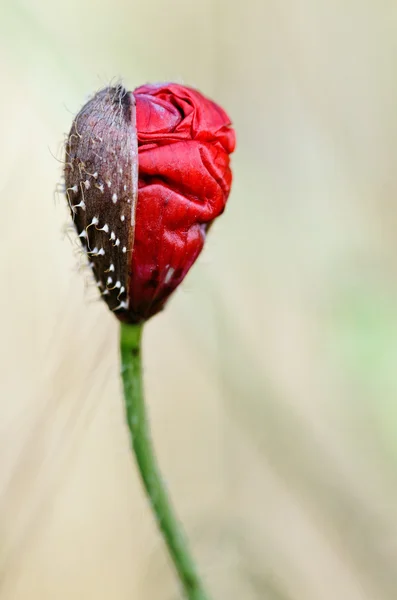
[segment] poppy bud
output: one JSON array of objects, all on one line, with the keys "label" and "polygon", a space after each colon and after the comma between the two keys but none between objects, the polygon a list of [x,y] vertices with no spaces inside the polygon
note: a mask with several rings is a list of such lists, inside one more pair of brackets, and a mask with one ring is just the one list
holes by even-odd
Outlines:
[{"label": "poppy bud", "polygon": [[137,323],[147,319],[161,310],[170,295],[183,279],[202,250],[209,225],[223,212],[230,190],[232,176],[229,165],[229,154],[234,150],[235,138],[229,117],[220,107],[193,89],[175,84],[143,85],[130,94],[120,85],[101,90],[83,107],[74,120],[66,145],[65,181],[67,198],[78,235],[87,254],[101,293],[109,308],[124,322]]}]

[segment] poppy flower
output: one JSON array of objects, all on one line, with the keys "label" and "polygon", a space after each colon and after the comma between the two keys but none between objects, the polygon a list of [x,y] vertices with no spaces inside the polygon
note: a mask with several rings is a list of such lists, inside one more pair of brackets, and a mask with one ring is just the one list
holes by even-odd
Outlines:
[{"label": "poppy flower", "polygon": [[74,120],[66,146],[65,177],[67,197],[78,235],[87,254],[99,288],[110,309],[124,322],[140,323],[160,311],[171,294],[184,278],[202,250],[209,226],[223,212],[231,187],[230,155],[235,148],[235,136],[229,117],[223,109],[194,89],[177,84],[143,85],[130,94],[120,85],[100,90],[82,109]]}]

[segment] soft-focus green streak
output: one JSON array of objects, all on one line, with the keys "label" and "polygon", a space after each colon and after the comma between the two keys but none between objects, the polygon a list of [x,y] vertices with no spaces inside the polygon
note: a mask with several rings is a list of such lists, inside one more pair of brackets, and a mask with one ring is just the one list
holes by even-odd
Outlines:
[{"label": "soft-focus green streak", "polygon": [[121,373],[123,381],[127,421],[130,430],[132,445],[144,487],[150,501],[152,509],[164,538],[178,574],[186,597],[190,600],[209,600],[209,597],[204,590],[188,547],[181,525],[178,521],[168,497],[167,491],[158,467],[151,439],[150,430],[147,417],[143,391],[141,353],[142,325],[129,325],[121,324],[121,330],[120,347],[121,351]]}]

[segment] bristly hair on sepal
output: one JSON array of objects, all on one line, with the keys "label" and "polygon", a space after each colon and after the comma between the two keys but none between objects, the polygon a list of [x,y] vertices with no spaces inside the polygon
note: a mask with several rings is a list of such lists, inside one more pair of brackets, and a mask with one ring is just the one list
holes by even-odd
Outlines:
[{"label": "bristly hair on sepal", "polygon": [[135,98],[120,84],[100,90],[79,112],[73,122],[66,144],[65,180],[66,194],[75,228],[92,268],[99,289],[108,306],[121,319],[127,315],[129,307],[129,265],[134,243],[135,215],[138,191],[138,158],[135,107]]}]

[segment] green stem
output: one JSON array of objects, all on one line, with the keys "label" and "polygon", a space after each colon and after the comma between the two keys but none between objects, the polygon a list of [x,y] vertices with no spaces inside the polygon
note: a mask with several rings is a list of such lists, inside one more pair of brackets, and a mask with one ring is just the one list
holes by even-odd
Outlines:
[{"label": "green stem", "polygon": [[162,533],[180,580],[186,598],[190,600],[209,600],[209,596],[204,590],[188,547],[181,525],[176,517],[168,496],[167,491],[159,470],[153,448],[146,411],[143,390],[141,356],[141,347],[142,325],[130,325],[122,324],[120,341],[121,355],[121,372],[123,381],[127,421],[130,430],[132,445],[144,487],[150,502],[159,527]]}]

